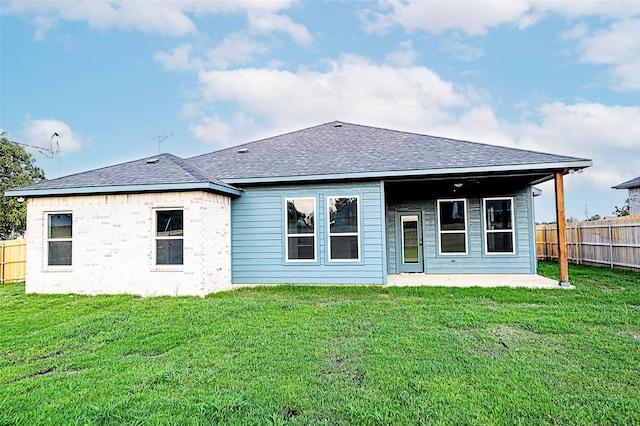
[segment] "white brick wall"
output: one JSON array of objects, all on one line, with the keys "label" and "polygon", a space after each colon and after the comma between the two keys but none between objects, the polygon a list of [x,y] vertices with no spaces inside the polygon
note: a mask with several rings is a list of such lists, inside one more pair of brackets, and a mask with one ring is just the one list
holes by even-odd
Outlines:
[{"label": "white brick wall", "polygon": [[640,214],[640,187],[638,187],[629,189],[628,190],[630,209],[630,214]]},{"label": "white brick wall", "polygon": [[[173,295],[190,295],[205,296],[206,294],[231,288],[230,230],[230,199],[226,196],[204,192],[188,192],[33,198],[28,200],[26,289],[27,293],[134,294],[146,296]],[[184,264],[177,266],[155,266],[154,261],[155,244],[154,217],[157,208],[184,209]],[[46,257],[47,213],[68,212],[73,213],[72,265],[68,267],[48,267]]]}]

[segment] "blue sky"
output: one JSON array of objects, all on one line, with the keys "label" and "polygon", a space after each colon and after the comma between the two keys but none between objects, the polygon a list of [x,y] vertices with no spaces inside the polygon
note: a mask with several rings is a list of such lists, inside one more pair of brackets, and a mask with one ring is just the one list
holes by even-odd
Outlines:
[{"label": "blue sky", "polygon": [[[567,216],[580,219],[597,214],[606,216],[623,203],[627,193],[610,187],[640,175],[640,1],[252,1],[1,1],[0,128],[14,141],[47,148],[55,131],[62,153],[50,159],[33,150],[37,163],[52,178],[157,154],[156,136],[174,134],[163,142],[162,151],[186,157],[335,120],[593,159],[593,166],[581,174],[565,176]],[[536,220],[555,220],[553,185],[542,184],[543,195],[536,200]]]}]

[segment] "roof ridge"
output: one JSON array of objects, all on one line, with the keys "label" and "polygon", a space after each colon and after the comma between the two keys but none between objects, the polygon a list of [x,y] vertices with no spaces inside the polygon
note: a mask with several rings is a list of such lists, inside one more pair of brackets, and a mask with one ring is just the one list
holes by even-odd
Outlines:
[{"label": "roof ridge", "polygon": [[[267,141],[285,136],[307,131],[312,129],[338,124],[362,128],[392,132],[397,134],[401,134],[433,138],[442,141],[447,141],[505,149],[515,151],[532,153],[555,157],[561,154],[553,154],[548,152],[525,149],[516,147],[492,144],[484,142],[480,142],[463,139],[458,139],[430,134],[407,131],[375,126],[360,124],[339,120],[335,120],[329,122],[292,131],[278,135],[267,137],[222,149],[209,152],[191,157],[187,160],[192,160],[197,158],[215,153],[222,153],[231,150],[237,150],[258,143]],[[562,156],[579,160],[586,160],[586,158],[564,155]]]},{"label": "roof ridge", "polygon": [[238,189],[232,185],[228,184],[219,178],[217,177],[211,177],[207,175],[204,171],[194,164],[191,160],[182,158],[169,153],[164,153],[164,155],[175,164],[180,167],[185,171],[195,178],[206,182],[224,186],[235,189]]},{"label": "roof ridge", "polygon": [[187,159],[191,160],[199,157],[208,155],[214,153],[220,153],[231,150],[238,150],[239,148],[254,144],[289,135],[296,133],[305,131],[316,128],[325,126],[329,124],[335,123],[339,123],[350,124],[345,122],[337,120],[317,125],[307,127],[300,129],[294,130],[281,134],[267,137],[251,141],[221,149],[212,151],[194,156]]},{"label": "roof ridge", "polygon": [[[452,142],[469,144],[486,146],[494,148],[502,148],[522,152],[526,152],[551,156],[557,156],[561,154],[554,154],[546,152],[501,145],[492,144],[484,142],[481,142],[464,139],[458,139],[430,134],[399,130],[389,128],[350,123],[342,121],[334,121],[336,122],[353,126],[379,130],[389,131],[391,132],[417,136],[434,138],[443,141],[450,141]],[[580,160],[587,160],[584,158],[574,157],[565,155],[565,157],[569,157]]]},{"label": "roof ridge", "polygon": [[166,157],[175,164],[181,168],[195,178],[204,181],[211,181],[211,179],[200,169],[189,161],[181,157],[168,153],[164,153],[160,154]]},{"label": "roof ridge", "polygon": [[95,172],[111,168],[118,167],[128,164],[144,161],[148,161],[154,159],[163,154],[158,154],[160,155],[156,155],[140,158],[135,159],[128,161],[122,162],[96,168],[69,174],[67,175],[61,176],[51,179],[46,178],[42,181],[49,181],[47,182],[54,181],[60,179],[65,179],[87,173],[91,172]]}]

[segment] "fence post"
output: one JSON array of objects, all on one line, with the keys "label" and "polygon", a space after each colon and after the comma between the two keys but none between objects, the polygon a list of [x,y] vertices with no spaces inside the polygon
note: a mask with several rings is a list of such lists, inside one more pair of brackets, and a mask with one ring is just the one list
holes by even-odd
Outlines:
[{"label": "fence post", "polygon": [[580,223],[578,223],[577,226],[577,234],[576,239],[577,237],[578,251],[578,257],[577,264],[581,264],[582,262],[582,234]]},{"label": "fence post", "polygon": [[5,278],[5,246],[4,242],[0,242],[0,284],[4,284]]},{"label": "fence post", "polygon": [[609,248],[610,264],[611,269],[615,268],[614,267],[613,253],[612,234],[612,224],[610,221],[608,224]]}]

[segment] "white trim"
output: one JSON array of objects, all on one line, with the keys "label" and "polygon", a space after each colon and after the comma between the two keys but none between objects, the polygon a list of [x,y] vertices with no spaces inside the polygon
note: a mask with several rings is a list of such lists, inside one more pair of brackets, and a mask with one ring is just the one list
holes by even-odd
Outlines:
[{"label": "white trim", "polygon": [[[43,212],[45,217],[44,224],[45,222],[45,234],[44,261],[44,270],[51,271],[70,270],[73,266],[73,211],[64,210],[62,211],[47,211]],[[53,265],[49,264],[49,242],[71,242],[71,263],[62,265]],[[49,238],[50,224],[50,217],[56,215],[71,215],[71,238]]]},{"label": "white trim", "polygon": [[[457,198],[453,199],[437,199],[437,209],[436,213],[437,217],[438,252],[439,255],[447,256],[468,255],[468,202],[466,198]],[[463,202],[464,220],[464,230],[448,230],[444,231],[441,229],[440,218],[441,203],[448,202],[459,202]],[[464,240],[465,248],[464,252],[442,252],[442,242],[441,238],[442,234],[464,234]]]},{"label": "white trim", "polygon": [[[326,219],[327,227],[326,231],[327,237],[327,260],[332,263],[347,262],[360,262],[362,257],[361,253],[362,249],[361,244],[361,216],[360,195],[332,195],[326,197],[327,221]],[[339,198],[356,198],[356,214],[357,232],[339,233],[331,233],[331,224],[330,199],[336,199]],[[357,246],[358,256],[354,259],[332,259],[331,254],[331,237],[339,237],[342,236],[357,236]]]},{"label": "white trim", "polygon": [[[180,270],[184,268],[184,236],[185,220],[184,207],[163,207],[161,208],[153,208],[152,211],[153,218],[152,239],[152,256],[153,262],[152,267],[152,271],[165,270]],[[183,220],[182,228],[183,234],[178,236],[163,236],[159,237],[157,234],[157,217],[158,212],[162,212],[165,211],[182,211],[182,222]],[[183,247],[182,245],[183,252],[182,254],[183,260],[181,264],[157,264],[157,244],[158,240],[182,240]]]},{"label": "white trim", "polygon": [[[284,199],[284,228],[285,250],[285,263],[302,263],[317,262],[317,252],[318,248],[317,239],[317,224],[318,220],[317,213],[317,202],[316,197],[289,197]],[[308,233],[300,234],[289,234],[288,229],[288,215],[287,202],[296,200],[313,200],[313,212],[314,216],[313,231],[312,235]],[[289,252],[288,241],[289,237],[313,237],[313,259],[289,259]]]},{"label": "white trim", "polygon": [[109,194],[121,194],[151,192],[185,191],[196,190],[211,191],[227,195],[241,196],[243,191],[234,187],[208,182],[196,182],[194,183],[169,183],[165,184],[133,185],[98,186],[42,189],[22,189],[18,188],[14,190],[6,191],[4,195],[15,197],[21,196],[26,197],[43,197],[61,195],[86,195]]},{"label": "white trim", "polygon": [[[515,233],[515,204],[514,197],[488,197],[483,199],[483,208],[482,215],[484,243],[484,254],[491,256],[516,254]],[[510,212],[511,216],[511,229],[507,229],[489,230],[487,227],[487,208],[486,201],[496,201],[498,200],[509,200],[511,204]],[[504,233],[507,232],[511,232],[512,247],[512,251],[506,252],[489,252],[488,247],[488,233]]]},{"label": "white trim", "polygon": [[[419,231],[420,233],[419,224],[419,216],[416,214],[411,214],[407,215],[400,215],[400,221],[401,227],[400,231],[401,237],[401,255],[402,265],[420,265],[420,252],[419,254],[420,247],[419,242],[420,238]],[[418,257],[416,262],[406,263],[405,258],[404,248],[405,250],[404,241],[404,224],[405,220],[407,222],[411,221],[415,221],[417,226],[416,228],[417,246],[418,251],[417,254]]]}]

